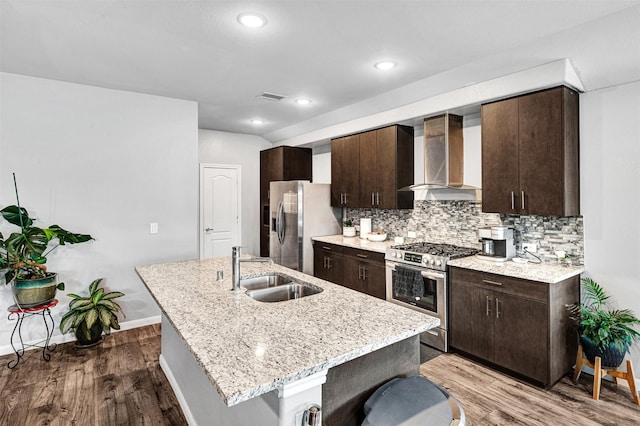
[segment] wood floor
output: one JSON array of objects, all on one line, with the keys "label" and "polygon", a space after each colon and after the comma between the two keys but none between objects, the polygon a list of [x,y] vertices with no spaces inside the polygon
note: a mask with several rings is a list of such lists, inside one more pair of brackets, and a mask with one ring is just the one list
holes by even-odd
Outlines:
[{"label": "wood floor", "polygon": [[640,425],[640,407],[634,404],[628,386],[603,383],[599,401],[592,400],[592,376],[583,373],[577,385],[573,384],[570,377],[565,377],[548,391],[529,385],[454,354],[448,353],[438,356],[422,364],[420,370],[422,375],[443,387],[456,397],[464,408],[468,425],[578,425],[582,426],[597,425],[615,425],[619,426]]},{"label": "wood floor", "polygon": [[175,396],[159,365],[160,341],[160,324],[111,334],[97,347],[77,351],[73,343],[58,345],[48,363],[41,359],[41,352],[36,350],[29,351],[14,371],[5,367],[16,355],[0,356],[0,425],[82,425],[105,425],[186,425],[186,421],[181,411]]},{"label": "wood floor", "polygon": [[[92,349],[76,350],[72,343],[57,346],[50,362],[43,362],[38,351],[30,351],[15,370],[9,370],[5,365],[14,357],[10,355],[0,357],[0,425],[185,425],[186,421],[175,397],[158,363],[160,348],[160,325],[155,325],[112,334],[100,345]],[[450,391],[461,403],[464,408],[468,425],[640,425],[640,408],[633,403],[628,388],[624,386],[604,385],[601,391],[601,401],[592,401],[590,376],[583,374],[578,385],[573,385],[567,376],[548,392],[523,383],[453,354],[442,354],[422,364],[421,373]]]}]

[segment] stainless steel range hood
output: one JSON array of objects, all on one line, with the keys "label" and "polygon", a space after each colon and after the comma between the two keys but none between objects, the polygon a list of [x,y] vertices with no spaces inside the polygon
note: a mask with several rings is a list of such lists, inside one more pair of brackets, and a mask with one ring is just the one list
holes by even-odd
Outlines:
[{"label": "stainless steel range hood", "polygon": [[402,190],[408,190],[467,189],[479,189],[473,186],[464,185],[464,154],[463,131],[463,117],[451,114],[446,114],[424,119],[424,183],[412,185]]}]

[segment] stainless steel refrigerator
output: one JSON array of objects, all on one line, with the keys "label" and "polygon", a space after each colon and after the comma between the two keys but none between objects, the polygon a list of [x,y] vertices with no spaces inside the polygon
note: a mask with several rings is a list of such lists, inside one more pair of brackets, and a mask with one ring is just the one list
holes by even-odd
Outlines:
[{"label": "stainless steel refrigerator", "polygon": [[341,234],[340,217],[341,211],[330,206],[330,184],[317,184],[306,181],[279,181],[270,183],[270,210],[271,220],[269,244],[269,256],[277,263],[289,268],[313,275],[313,249],[311,237]]}]

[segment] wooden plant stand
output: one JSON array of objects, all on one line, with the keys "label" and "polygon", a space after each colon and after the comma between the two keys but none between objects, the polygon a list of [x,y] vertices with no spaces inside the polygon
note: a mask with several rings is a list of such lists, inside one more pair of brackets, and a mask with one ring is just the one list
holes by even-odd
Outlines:
[{"label": "wooden plant stand", "polygon": [[626,372],[620,371],[615,368],[614,369],[602,368],[600,357],[595,357],[595,365],[583,356],[583,350],[582,345],[579,345],[577,354],[576,365],[574,375],[574,383],[576,383],[581,373],[582,367],[586,365],[594,370],[593,395],[593,400],[599,400],[601,382],[602,376],[609,375],[613,377],[616,384],[618,383],[618,378],[627,380],[632,394],[633,399],[636,405],[640,405],[637,389],[636,388],[633,368],[631,360],[626,360]]}]

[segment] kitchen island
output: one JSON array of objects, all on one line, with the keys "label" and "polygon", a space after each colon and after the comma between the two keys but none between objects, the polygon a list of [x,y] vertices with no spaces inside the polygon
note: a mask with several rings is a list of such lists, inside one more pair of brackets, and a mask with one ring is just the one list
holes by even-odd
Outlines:
[{"label": "kitchen island", "polygon": [[[242,277],[278,272],[323,288],[321,293],[295,300],[267,303],[254,300],[241,291],[231,292],[231,259],[228,257],[140,266],[135,269],[162,310],[162,348],[160,362],[191,425],[216,423],[228,425],[293,425],[310,404],[322,405],[323,419],[352,419],[351,425],[362,420],[361,403],[380,385],[393,377],[419,374],[419,343],[417,335],[438,325],[437,319],[277,265],[249,262],[241,263]],[[223,281],[216,280],[218,270],[223,272]]]}]

